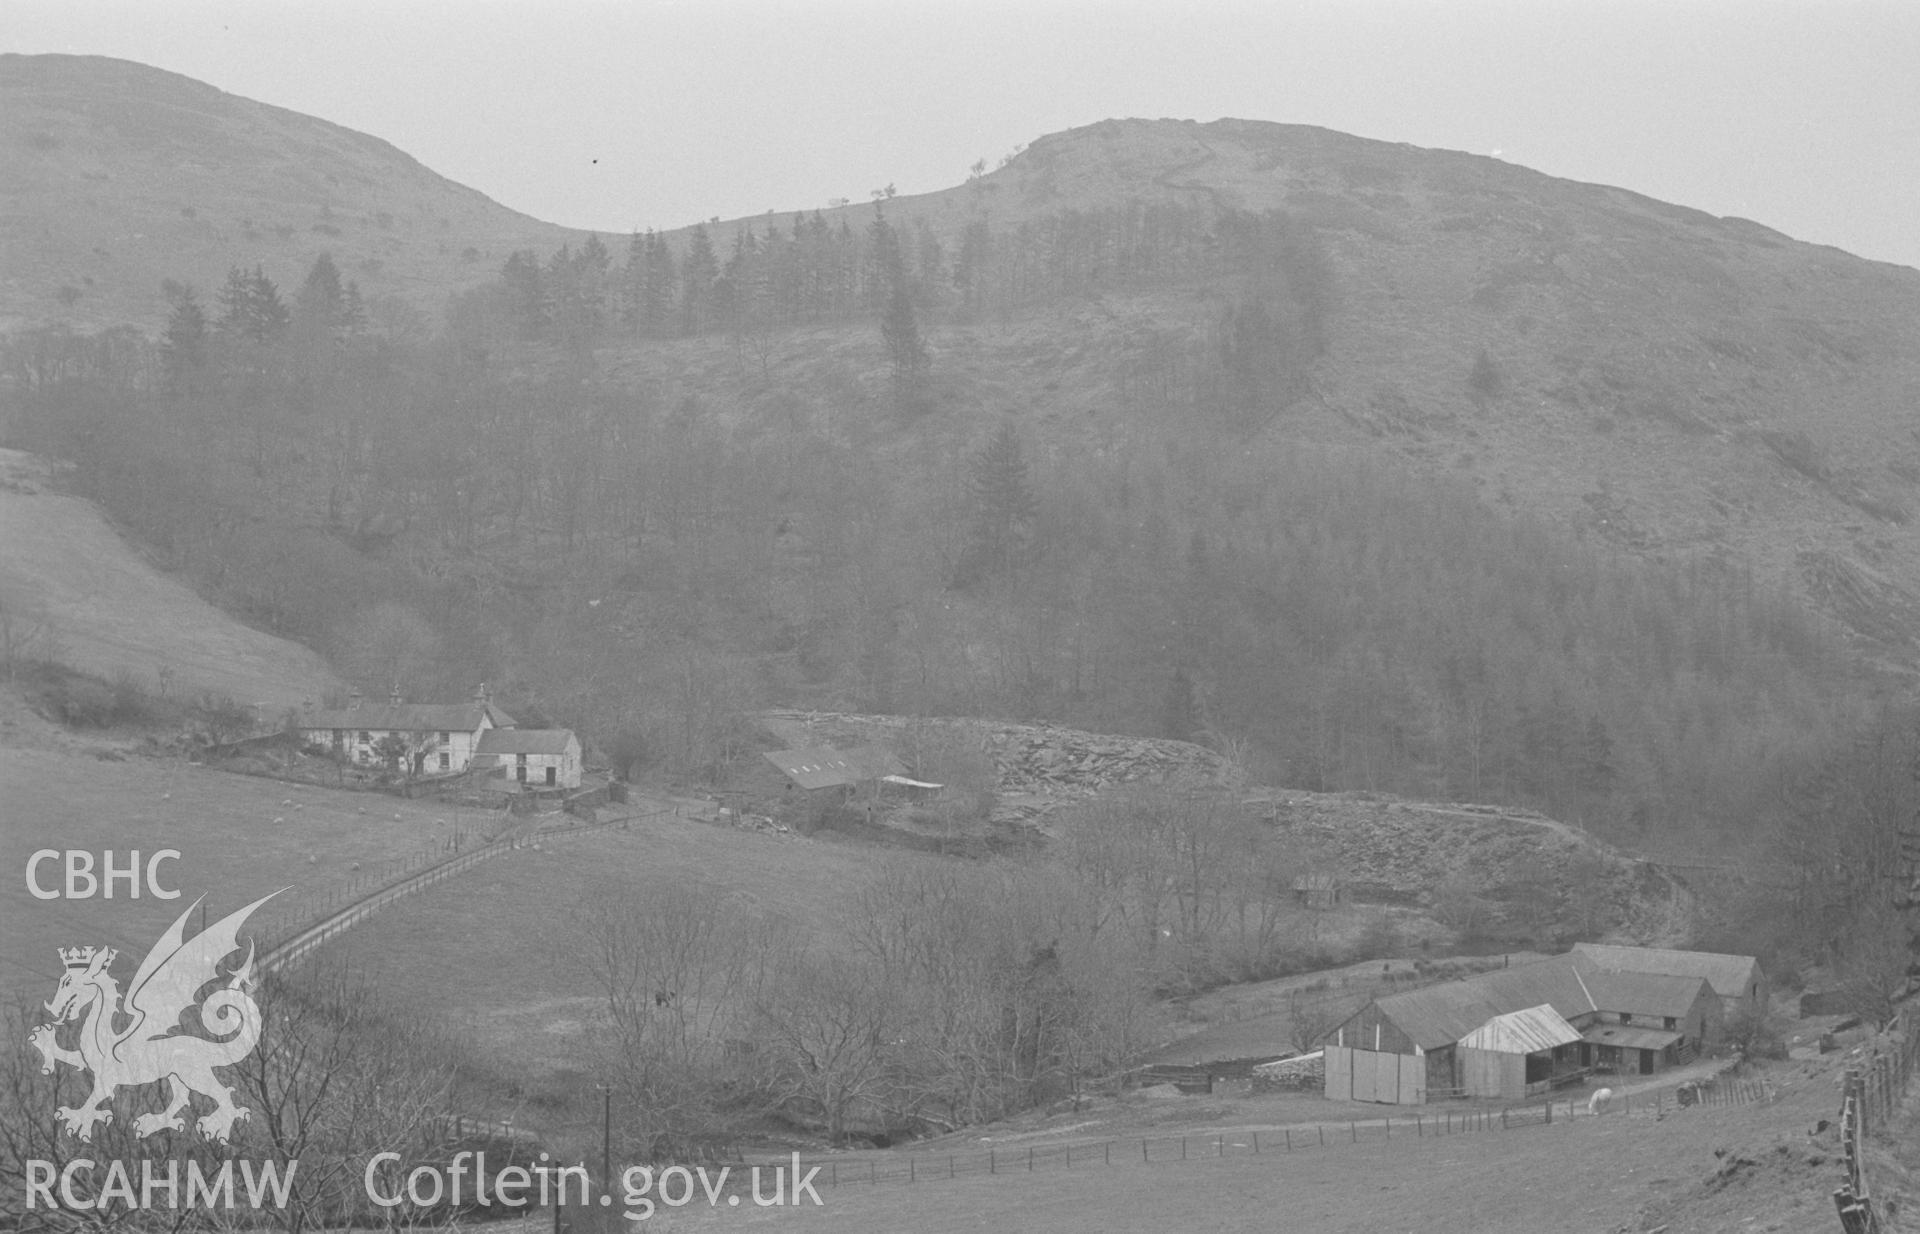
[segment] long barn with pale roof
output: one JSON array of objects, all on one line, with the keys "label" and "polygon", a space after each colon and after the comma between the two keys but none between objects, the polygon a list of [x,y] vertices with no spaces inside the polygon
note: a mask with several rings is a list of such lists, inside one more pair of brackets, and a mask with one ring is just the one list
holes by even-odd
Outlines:
[{"label": "long barn with pale roof", "polygon": [[1617,956],[1610,965],[1577,951],[1552,959],[1377,998],[1331,1032],[1325,1040],[1327,1097],[1413,1105],[1450,1096],[1518,1099],[1539,1094],[1593,1072],[1649,1075],[1691,1059],[1705,1044],[1721,1036],[1723,1002],[1705,976],[1633,969]]}]

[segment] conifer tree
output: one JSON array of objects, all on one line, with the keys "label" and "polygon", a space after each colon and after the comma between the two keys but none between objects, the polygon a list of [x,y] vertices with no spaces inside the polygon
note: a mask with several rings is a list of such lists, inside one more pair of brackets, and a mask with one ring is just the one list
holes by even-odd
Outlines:
[{"label": "conifer tree", "polygon": [[931,359],[918,327],[910,293],[903,278],[897,281],[888,300],[881,324],[882,337],[888,354],[896,406],[903,411],[922,410],[926,397],[926,379],[931,366]]},{"label": "conifer tree", "polygon": [[330,334],[340,326],[344,315],[345,293],[338,270],[329,253],[323,251],[316,259],[305,279],[296,300],[297,315],[317,331]]},{"label": "conifer tree", "polygon": [[1038,553],[1039,501],[1031,485],[1018,431],[1011,422],[1004,424],[969,463],[968,492],[970,511],[968,543],[952,584],[961,589],[1029,564]]},{"label": "conifer tree", "polygon": [[209,326],[205,312],[191,286],[168,280],[163,283],[163,292],[171,306],[161,348],[169,388],[178,393],[188,392],[197,385],[208,364]]},{"label": "conifer tree", "polygon": [[220,294],[222,314],[218,324],[221,332],[230,337],[257,343],[264,342],[278,334],[289,322],[290,316],[274,284],[257,264],[251,273],[236,267],[231,269]]},{"label": "conifer tree", "polygon": [[502,268],[501,281],[504,288],[507,314],[520,338],[531,340],[545,338],[549,321],[549,303],[545,276],[535,255],[531,250],[517,250],[511,254]]},{"label": "conifer tree", "polygon": [[705,225],[697,225],[693,230],[680,273],[681,282],[682,332],[688,336],[700,334],[712,326],[714,285],[719,275],[717,258]]},{"label": "conifer tree", "polygon": [[671,247],[662,236],[650,231],[647,240],[646,273],[642,309],[645,333],[653,337],[664,337],[673,332],[675,325],[674,317],[679,273]]}]

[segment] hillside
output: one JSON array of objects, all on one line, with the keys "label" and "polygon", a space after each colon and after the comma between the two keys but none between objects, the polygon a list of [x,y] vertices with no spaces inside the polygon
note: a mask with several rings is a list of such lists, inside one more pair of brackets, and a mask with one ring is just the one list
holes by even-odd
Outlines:
[{"label": "hillside", "polygon": [[189,282],[208,298],[232,267],[262,264],[270,276],[290,281],[325,250],[371,303],[395,294],[421,311],[437,314],[448,292],[490,277],[510,250],[524,246],[547,250],[578,236],[506,209],[477,192],[436,175],[383,140],[303,115],[241,98],[188,78],[127,61],[96,57],[0,54],[0,303],[0,328],[59,319],[87,328],[129,322],[151,330],[165,318],[161,279]]},{"label": "hillside", "polygon": [[[1251,121],[1113,120],[1040,138],[1008,165],[960,188],[885,203],[898,229],[924,222],[952,241],[975,218],[1003,234],[1042,219],[1131,205],[1204,203],[1215,209],[1286,211],[1324,240],[1338,301],[1306,396],[1266,418],[1257,433],[1367,448],[1434,474],[1470,475],[1488,501],[1541,513],[1614,552],[1743,568],[1802,595],[1880,652],[1911,662],[1920,634],[1920,272],[1797,241],[1746,219],[1719,218],[1614,187],[1565,181],[1488,157],[1374,141],[1317,128]],[[1003,383],[995,390],[1059,450],[1137,430],[1140,412],[1127,409],[1129,368],[1157,342],[1205,336],[1206,297],[1138,295],[1108,252],[1083,252],[1082,293],[1022,326],[1024,350],[1060,356],[1044,383]],[[936,365],[969,366],[979,339],[935,335]],[[1482,350],[1493,364],[1484,391],[1469,382]]]},{"label": "hillside", "polygon": [[109,681],[130,673],[145,690],[188,700],[204,693],[228,696],[245,705],[259,704],[268,718],[337,687],[338,678],[319,656],[307,648],[245,626],[148,562],[113,529],[90,502],[58,491],[44,462],[14,450],[0,450],[0,585],[0,598],[22,623],[45,621],[51,643],[24,648],[31,657],[51,652],[63,664]]},{"label": "hillside", "polygon": [[[737,714],[766,707],[1044,719],[1083,730],[1241,743],[1253,779],[1298,788],[1527,805],[1625,843],[1695,844],[1749,827],[1762,779],[1834,738],[1873,691],[1857,667],[1911,667],[1920,601],[1920,445],[1910,415],[1920,383],[1920,275],[1607,187],[1572,183],[1493,160],[1276,123],[1115,120],[1041,138],[996,170],[939,193],[596,246],[487,263],[431,343],[314,308],[283,333],[225,328],[182,350],[30,332],[8,346],[8,443],[74,462],[75,487],[235,612],[333,655],[344,674],[425,697],[488,679],[524,708],[625,747],[649,772],[705,783],[740,750]],[[220,174],[234,201],[269,202],[286,168],[339,158],[288,137],[337,130],[283,116],[272,140]],[[44,112],[78,133],[130,67],[57,59],[18,62],[15,77],[69,80],[78,100]],[[81,216],[90,181],[50,164],[36,217]],[[925,360],[891,357],[877,322],[896,302],[916,318]],[[394,154],[373,179],[397,186],[426,174]],[[443,294],[475,272],[422,266]],[[999,497],[980,483],[997,441]]]},{"label": "hillside", "polygon": [[[944,416],[873,444],[905,459],[976,436],[988,418],[1015,409],[1044,453],[1125,449],[1179,394],[1167,358],[1216,347],[1221,308],[1238,294],[1215,279],[1144,279],[1126,264],[1143,209],[1280,210],[1315,236],[1326,261],[1324,344],[1304,373],[1231,426],[1254,437],[1345,446],[1476,485],[1487,502],[1540,514],[1611,552],[1719,566],[1805,598],[1881,661],[1912,662],[1920,613],[1920,274],[1617,188],[1561,180],[1491,158],[1260,121],[1112,120],[1039,138],[999,169],[947,190],[883,203],[898,234],[937,240],[915,258]],[[452,292],[491,279],[514,247],[545,254],[577,236],[518,215],[437,176],[382,141],[138,65],[92,57],[0,57],[0,138],[10,168],[0,198],[0,322],[158,323],[162,277],[215,289],[228,267],[261,262],[288,287],[324,248],[371,301],[392,292],[433,310]],[[726,420],[765,400],[731,349],[692,340],[635,346],[605,337],[604,372],[616,386],[700,392],[708,417]],[[872,396],[879,368],[869,315],[823,329],[765,337],[758,378]],[[952,289],[970,225],[1039,270],[1040,287],[968,310]],[[741,234],[786,227],[778,216],[717,224],[707,230],[723,259]],[[823,212],[825,227],[863,231],[875,210],[866,203]]]}]

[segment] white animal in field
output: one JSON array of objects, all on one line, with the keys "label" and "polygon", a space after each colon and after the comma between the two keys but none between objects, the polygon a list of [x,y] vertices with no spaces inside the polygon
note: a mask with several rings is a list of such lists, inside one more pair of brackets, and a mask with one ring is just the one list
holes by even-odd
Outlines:
[{"label": "white animal in field", "polygon": [[1588,1108],[1590,1115],[1600,1114],[1606,1111],[1614,1095],[1612,1088],[1600,1088],[1591,1095]]}]

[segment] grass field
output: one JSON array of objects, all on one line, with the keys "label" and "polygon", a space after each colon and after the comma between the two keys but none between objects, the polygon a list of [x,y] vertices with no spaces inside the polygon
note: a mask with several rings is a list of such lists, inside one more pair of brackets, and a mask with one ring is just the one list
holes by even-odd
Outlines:
[{"label": "grass field", "polygon": [[399,902],[343,938],[334,950],[379,975],[398,998],[459,1023],[491,1057],[531,1086],[576,1062],[567,1053],[596,1002],[584,977],[565,961],[568,915],[578,903],[646,896],[671,887],[708,887],[743,915],[770,915],[806,932],[831,930],[845,894],[873,872],[876,855],[872,850],[666,817],[636,820],[627,828],[517,852]]},{"label": "grass field", "polygon": [[[457,825],[470,833],[499,826],[503,816],[378,795],[321,789],[214,771],[170,759],[102,760],[83,753],[0,747],[0,871],[0,998],[45,997],[61,974],[54,948],[92,943],[122,949],[123,981],[163,930],[195,897],[206,894],[208,912],[216,917],[280,887],[292,888],[260,915],[267,928],[283,914],[310,915],[331,896],[372,878],[378,866],[445,842]],[[159,867],[161,884],[183,894],[179,900],[129,899],[124,883],[115,886],[115,899],[43,900],[31,896],[23,875],[32,852],[48,848],[114,852],[123,866],[130,850],[179,849],[182,857]],[[57,864],[40,867],[42,886],[59,882]]]},{"label": "grass field", "polygon": [[[1096,1231],[1281,1231],[1290,1234],[1382,1234],[1388,1230],[1592,1234],[1667,1228],[1668,1234],[1781,1233],[1837,1229],[1829,1194],[1841,1177],[1832,1130],[1810,1139],[1808,1130],[1837,1107],[1830,1059],[1809,1065],[1782,1065],[1772,1073],[1782,1095],[1777,1103],[1670,1112],[1664,1119],[1610,1115],[1505,1131],[1341,1143],[1253,1155],[1246,1136],[1230,1138],[1228,1156],[1141,1164],[1136,1157],[1028,1173],[1018,1167],[997,1175],[944,1179],[938,1155],[923,1154],[919,1182],[819,1186],[824,1206],[774,1209],[742,1205],[708,1211],[704,1200],[666,1215],[652,1228],[706,1230],[768,1227],[853,1233],[1005,1230],[1091,1234]],[[856,1177],[864,1167],[848,1166],[841,1177]]]},{"label": "grass field", "polygon": [[52,618],[62,663],[110,680],[119,672],[132,673],[149,691],[157,688],[160,668],[172,669],[172,693],[188,698],[205,691],[229,696],[243,704],[265,704],[270,716],[309,697],[316,700],[338,681],[324,661],[312,650],[243,625],[180,582],[158,572],[115,532],[90,502],[48,490],[45,466],[33,456],[10,450],[0,453],[0,598],[44,610]]}]

